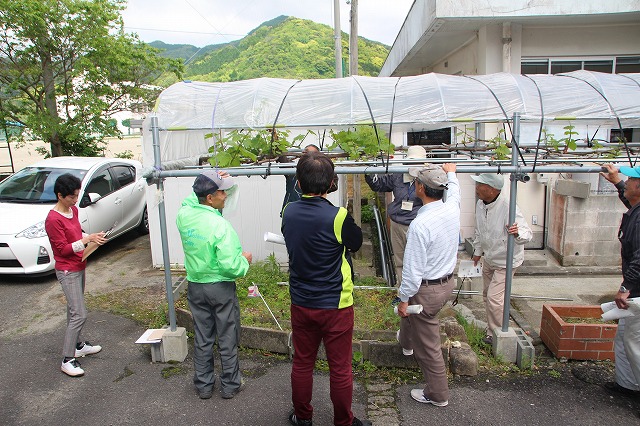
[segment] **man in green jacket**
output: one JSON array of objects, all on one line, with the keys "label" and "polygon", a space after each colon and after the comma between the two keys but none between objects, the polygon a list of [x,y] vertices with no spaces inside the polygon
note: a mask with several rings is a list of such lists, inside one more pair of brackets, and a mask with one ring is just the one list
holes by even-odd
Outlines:
[{"label": "man in green jacket", "polygon": [[211,398],[215,382],[213,359],[213,347],[217,338],[221,363],[220,384],[222,398],[231,399],[242,390],[243,383],[240,371],[237,351],[240,334],[240,313],[236,290],[235,279],[246,275],[252,259],[251,253],[243,252],[237,234],[230,223],[221,214],[228,192],[234,185],[233,179],[227,174],[221,174],[214,170],[205,170],[195,180],[192,194],[184,200],[178,212],[176,221],[183,245],[188,284],[188,302],[194,321],[194,384],[201,399]]}]

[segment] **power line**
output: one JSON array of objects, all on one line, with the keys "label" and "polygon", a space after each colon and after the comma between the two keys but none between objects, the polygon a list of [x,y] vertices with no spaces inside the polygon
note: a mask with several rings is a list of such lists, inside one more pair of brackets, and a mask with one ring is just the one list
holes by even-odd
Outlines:
[{"label": "power line", "polygon": [[243,37],[247,35],[246,33],[244,34],[219,33],[215,32],[210,32],[188,31],[173,30],[165,29],[151,28],[147,28],[133,27],[125,26],[124,28],[127,30],[148,31],[152,31],[174,33],[196,34],[205,35],[215,35],[239,37]]}]

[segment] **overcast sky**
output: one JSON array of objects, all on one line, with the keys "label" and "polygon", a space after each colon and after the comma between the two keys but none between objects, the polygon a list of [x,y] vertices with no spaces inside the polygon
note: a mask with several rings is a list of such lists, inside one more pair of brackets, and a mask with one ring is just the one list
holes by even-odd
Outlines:
[{"label": "overcast sky", "polygon": [[[143,41],[148,42],[159,40],[171,44],[190,44],[200,47],[211,44],[217,44],[239,39],[264,22],[283,15],[306,19],[333,26],[334,17],[333,12],[334,0],[129,0],[127,9],[123,13],[126,32],[136,32]],[[392,45],[414,0],[358,0],[358,32],[360,36],[389,45]],[[346,0],[340,0],[341,30],[349,34],[350,6]]]}]

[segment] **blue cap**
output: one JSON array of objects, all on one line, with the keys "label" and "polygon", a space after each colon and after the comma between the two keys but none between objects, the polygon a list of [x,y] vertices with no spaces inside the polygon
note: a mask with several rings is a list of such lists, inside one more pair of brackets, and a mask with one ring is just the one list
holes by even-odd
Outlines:
[{"label": "blue cap", "polygon": [[634,168],[625,166],[621,166],[619,169],[620,173],[621,173],[629,177],[636,178],[640,178],[640,167],[636,167]]}]

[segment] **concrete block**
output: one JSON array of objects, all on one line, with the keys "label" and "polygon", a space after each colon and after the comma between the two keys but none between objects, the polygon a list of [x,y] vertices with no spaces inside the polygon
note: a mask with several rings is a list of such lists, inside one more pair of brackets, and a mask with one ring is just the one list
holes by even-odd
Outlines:
[{"label": "concrete block", "polygon": [[561,195],[565,195],[578,198],[589,198],[589,194],[591,191],[591,184],[588,182],[581,182],[576,180],[568,179],[558,179],[556,182],[556,192]]},{"label": "concrete block", "polygon": [[462,342],[460,347],[451,347],[449,351],[449,364],[451,373],[459,375],[470,376],[476,376],[478,372],[478,359],[476,354],[467,343]]},{"label": "concrete block", "polygon": [[167,330],[163,333],[161,345],[162,362],[174,361],[183,362],[188,353],[187,336],[185,327],[177,327],[175,331]]},{"label": "concrete block", "polygon": [[289,354],[290,352],[290,347],[289,331],[284,331],[264,328],[243,326],[242,329],[240,341],[240,345],[246,347],[258,349],[263,349],[274,353]]},{"label": "concrete block", "polygon": [[162,351],[161,343],[152,343],[154,344],[150,344],[151,350],[151,355],[152,363],[160,362],[164,362]]},{"label": "concrete block", "polygon": [[535,348],[532,339],[521,329],[515,329],[516,334],[518,338],[517,345],[517,351],[516,362],[517,366],[521,369],[530,369],[533,365],[535,357]]},{"label": "concrete block", "polygon": [[493,352],[495,356],[500,356],[504,362],[516,363],[517,357],[517,344],[518,338],[513,328],[509,327],[507,331],[503,332],[500,327],[493,330]]},{"label": "concrete block", "polygon": [[397,342],[386,342],[370,341],[367,342],[368,348],[366,351],[368,355],[364,359],[369,361],[376,366],[388,367],[411,368],[418,367],[413,356],[404,356],[402,353],[402,349]]}]

